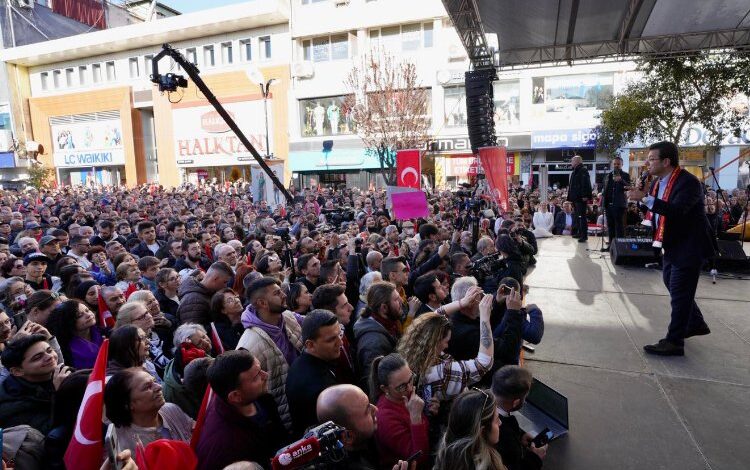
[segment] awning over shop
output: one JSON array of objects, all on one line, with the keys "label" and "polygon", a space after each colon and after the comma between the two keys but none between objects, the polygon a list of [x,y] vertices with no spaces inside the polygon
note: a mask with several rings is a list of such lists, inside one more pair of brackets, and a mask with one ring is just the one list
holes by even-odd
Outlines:
[{"label": "awning over shop", "polygon": [[368,155],[365,149],[347,149],[335,149],[329,152],[317,151],[294,151],[290,152],[288,159],[289,166],[292,172],[321,172],[349,170],[380,169],[380,164],[378,158],[373,155]]}]

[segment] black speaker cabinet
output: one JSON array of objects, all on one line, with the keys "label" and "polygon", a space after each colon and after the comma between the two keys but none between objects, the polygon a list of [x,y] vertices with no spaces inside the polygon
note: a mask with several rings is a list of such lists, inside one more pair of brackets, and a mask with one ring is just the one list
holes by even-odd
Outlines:
[{"label": "black speaker cabinet", "polygon": [[656,262],[657,258],[652,244],[652,240],[645,238],[615,238],[611,245],[611,259],[615,265],[638,265],[642,266],[648,263]]}]

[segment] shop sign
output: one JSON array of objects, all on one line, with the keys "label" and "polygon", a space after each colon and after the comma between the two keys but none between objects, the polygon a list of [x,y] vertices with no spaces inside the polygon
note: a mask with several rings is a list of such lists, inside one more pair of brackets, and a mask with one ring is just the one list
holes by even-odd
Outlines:
[{"label": "shop sign", "polygon": [[[471,143],[468,136],[457,136],[453,137],[447,137],[435,138],[432,140],[428,141],[426,148],[431,152],[436,153],[443,153],[464,152],[470,154],[472,153]],[[507,146],[507,138],[501,137],[497,137],[497,146]],[[426,149],[423,145],[422,150]]]},{"label": "shop sign", "polygon": [[548,130],[532,131],[531,136],[531,149],[538,149],[573,148],[595,148],[596,144],[596,132],[592,129],[576,129]]},{"label": "shop sign", "polygon": [[99,167],[121,165],[125,165],[125,158],[122,137],[122,125],[119,119],[97,121],[77,122],[51,125],[51,129],[54,143],[53,154],[53,160],[56,167]]},{"label": "shop sign", "polygon": [[[177,107],[173,109],[174,137],[176,159],[178,167],[205,167],[247,165],[255,161],[253,156],[210,105],[185,107]],[[253,146],[262,155],[266,155],[264,110],[262,100],[227,102],[225,107]],[[269,102],[269,141],[273,142],[273,121],[271,113],[272,106]]]},{"label": "shop sign", "polygon": [[[710,144],[710,133],[700,126],[693,125],[683,132],[680,145],[685,146],[704,146]],[[724,128],[723,132],[724,136],[720,145],[724,146],[739,145],[746,145],[750,144],[750,129],[743,129],[739,136],[735,136],[730,130]]]}]

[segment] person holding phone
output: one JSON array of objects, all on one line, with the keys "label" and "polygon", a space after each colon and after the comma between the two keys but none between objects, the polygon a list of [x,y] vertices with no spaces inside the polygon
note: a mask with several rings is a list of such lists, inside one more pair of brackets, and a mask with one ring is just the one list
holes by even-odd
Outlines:
[{"label": "person holding phone", "polygon": [[535,436],[521,429],[517,419],[513,413],[521,409],[530,390],[533,378],[529,370],[521,367],[508,365],[497,370],[494,374],[492,380],[492,392],[495,397],[502,430],[499,441],[496,446],[508,470],[537,470],[541,468],[548,448],[548,444],[540,445],[535,440]]}]

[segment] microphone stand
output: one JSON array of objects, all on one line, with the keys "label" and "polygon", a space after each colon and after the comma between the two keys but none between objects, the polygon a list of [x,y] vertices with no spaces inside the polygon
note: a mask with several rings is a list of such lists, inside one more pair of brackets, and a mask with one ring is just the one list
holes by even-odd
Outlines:
[{"label": "microphone stand", "polygon": [[[725,193],[721,187],[713,167],[709,167],[709,169],[717,188],[717,192],[721,197],[724,203],[724,211],[729,207],[728,204]],[[712,279],[712,283],[715,284],[717,283],[717,279],[718,271],[716,268],[716,258],[711,260],[711,265],[710,274]],[[719,219],[718,223],[722,224],[723,214],[719,214]],[[721,252],[719,248],[719,252],[717,256],[721,256]],[[717,245],[718,247],[718,240]]]}]

